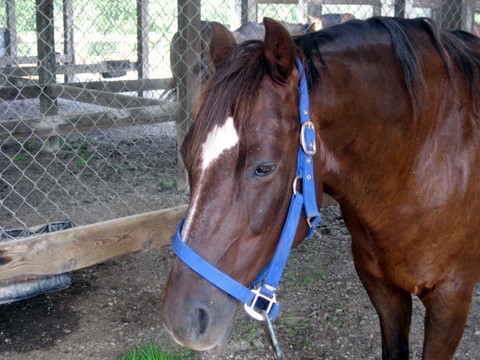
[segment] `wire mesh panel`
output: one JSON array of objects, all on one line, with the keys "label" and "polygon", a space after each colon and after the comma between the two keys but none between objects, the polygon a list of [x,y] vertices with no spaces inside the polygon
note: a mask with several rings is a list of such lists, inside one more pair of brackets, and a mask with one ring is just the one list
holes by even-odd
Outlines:
[{"label": "wire mesh panel", "polygon": [[0,228],[5,229],[19,228],[69,219],[80,225],[172,206],[187,201],[186,193],[178,190],[186,188],[185,174],[180,170],[177,145],[183,137],[191,121],[195,96],[202,83],[211,73],[208,48],[211,21],[219,21],[235,31],[237,41],[263,37],[261,19],[266,16],[282,21],[293,35],[317,30],[355,18],[364,19],[372,16],[431,17],[444,28],[462,28],[469,31],[476,31],[477,1],[455,0],[257,0],[179,0],[175,2],[152,0],[4,0],[0,7]]},{"label": "wire mesh panel", "polygon": [[118,0],[113,6],[110,0],[42,0],[14,1],[4,1],[0,17],[3,39],[0,84],[0,226],[4,229],[19,228],[61,220],[68,218],[80,225],[172,206],[187,201],[176,191],[177,159],[175,122],[179,106],[170,97],[174,87],[171,77],[169,50],[171,39],[176,30],[176,4],[141,0]]}]

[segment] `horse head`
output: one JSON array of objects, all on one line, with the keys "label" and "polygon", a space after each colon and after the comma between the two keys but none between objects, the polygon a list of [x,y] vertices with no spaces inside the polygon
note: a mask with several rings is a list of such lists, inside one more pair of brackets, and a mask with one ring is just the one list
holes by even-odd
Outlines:
[{"label": "horse head", "polygon": [[[298,103],[298,86],[299,76],[296,66],[296,49],[289,32],[276,21],[264,19],[266,34],[264,42],[253,40],[237,45],[231,33],[219,23],[212,24],[211,54],[216,71],[205,85],[199,97],[194,121],[180,149],[189,174],[191,200],[181,233],[184,242],[212,265],[242,284],[249,286],[274,253],[289,206],[296,169],[300,129]],[[162,316],[167,329],[179,343],[198,350],[204,350],[224,344],[230,335],[238,302],[198,275],[176,258],[168,279],[162,306]],[[305,221],[301,221],[294,240],[298,244],[309,230]]]}]

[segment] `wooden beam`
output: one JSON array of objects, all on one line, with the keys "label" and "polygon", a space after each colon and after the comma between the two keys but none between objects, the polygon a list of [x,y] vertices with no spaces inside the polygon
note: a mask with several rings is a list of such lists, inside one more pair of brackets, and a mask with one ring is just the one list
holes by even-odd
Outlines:
[{"label": "wooden beam", "polygon": [[36,64],[38,61],[38,57],[34,56],[5,56],[0,58],[0,65],[1,67],[10,66],[17,66],[20,64]]},{"label": "wooden beam", "polygon": [[103,91],[94,90],[65,85],[58,84],[50,86],[50,93],[55,97],[63,98],[63,99],[92,104],[113,108],[123,109],[126,108],[131,108],[145,106],[156,106],[165,103],[159,100],[119,94]]},{"label": "wooden beam", "polygon": [[[96,90],[100,92],[128,92],[149,91],[167,89],[172,89],[175,83],[172,78],[164,79],[124,80],[106,82],[102,81],[83,83],[69,83],[67,92],[71,94],[64,96],[70,100],[78,91],[72,91],[70,87],[76,87],[74,88]],[[0,99],[7,101],[36,98],[39,97],[42,89],[39,85],[24,85],[20,86],[0,87]],[[132,98],[137,100],[141,105],[148,106],[163,104],[163,102],[155,100],[129,96],[127,97],[118,97],[123,101],[127,101],[131,104]],[[57,84],[53,94],[61,93],[64,85]],[[90,92],[92,95],[97,93]]]},{"label": "wooden beam", "polygon": [[134,108],[119,110],[114,110],[92,113],[80,113],[67,115],[47,116],[39,118],[28,118],[20,120],[0,120],[0,143],[13,139],[24,139],[28,138],[34,134],[41,138],[47,138],[53,135],[61,135],[65,136],[70,134],[75,130],[81,132],[87,132],[93,129],[106,129],[122,127],[126,127],[134,125],[146,125],[176,120],[178,109],[178,103],[166,102],[158,106],[143,106],[138,108]]},{"label": "wooden beam", "polygon": [[173,78],[165,78],[161,79],[154,79],[132,80],[103,81],[94,81],[83,83],[70,83],[67,85],[83,88],[101,91],[116,92],[129,92],[152,91],[157,90],[170,89],[175,86],[175,82]]},{"label": "wooden beam", "polygon": [[[57,65],[56,70],[56,74],[62,74],[75,73],[73,74],[82,73],[101,73],[112,72],[112,69],[105,63],[100,63],[98,64],[63,64]],[[124,70],[129,71],[135,71],[137,66],[136,62],[129,62],[128,67]]]},{"label": "wooden beam", "polygon": [[38,236],[20,239],[5,240],[0,243],[0,283],[3,285],[34,276],[51,275],[65,273],[91,266],[106,261],[115,257],[128,254],[133,252],[150,250],[169,244],[176,227],[186,211],[187,204],[175,207],[157,211],[108,221]]},{"label": "wooden beam", "polygon": [[[72,74],[87,73],[97,73],[110,72],[113,70],[105,63],[101,63],[99,64],[61,64],[55,66],[55,73],[58,75]],[[23,66],[21,67],[1,67],[0,72],[6,76],[34,76],[39,74],[39,66]],[[8,58],[4,59],[0,59],[0,66],[13,65],[17,64],[17,58]],[[56,57],[57,62],[68,62],[72,59],[68,56],[60,55]],[[126,71],[136,71],[136,63],[130,63]],[[37,57],[23,57],[29,62],[31,60],[39,61]]]},{"label": "wooden beam", "polygon": [[[36,64],[40,61],[37,56],[5,56],[0,58],[0,67],[11,66],[15,66],[32,64]],[[56,63],[67,63],[72,62],[72,58],[70,55],[60,54],[55,53],[55,59]],[[38,70],[36,65],[34,66],[29,66],[21,67],[21,69],[29,69],[25,72],[29,74],[34,74],[31,69],[36,69],[35,72]]]}]

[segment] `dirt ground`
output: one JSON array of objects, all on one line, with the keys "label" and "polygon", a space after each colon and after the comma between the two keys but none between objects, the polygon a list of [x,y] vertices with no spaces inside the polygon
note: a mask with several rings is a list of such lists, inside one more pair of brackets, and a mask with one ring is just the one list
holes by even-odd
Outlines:
[{"label": "dirt ground", "polygon": [[[133,345],[143,343],[151,339],[161,346],[170,349],[178,349],[162,328],[159,313],[162,291],[174,255],[168,247],[146,253],[128,255],[72,274],[72,285],[70,289],[0,306],[0,358],[13,360],[36,359],[113,359]],[[284,309],[275,323],[277,334],[288,359],[381,359],[380,335],[377,318],[354,271],[349,246],[349,237],[337,208],[324,209],[324,221],[318,235],[293,252],[286,271],[279,297]],[[273,358],[260,324],[251,319],[240,310],[234,335],[225,350],[194,354],[193,359],[268,359]],[[464,337],[455,359],[480,359],[480,288],[477,287],[471,313]],[[415,301],[412,335],[412,359],[419,359],[421,353],[423,308]]]},{"label": "dirt ground", "polygon": [[[0,306],[0,359],[20,360],[31,359],[114,359],[131,347],[152,340],[162,347],[175,350],[179,349],[163,330],[159,314],[163,288],[174,256],[168,247],[144,253],[132,254],[72,273],[72,285],[68,289]],[[2,179],[18,177],[18,171],[29,172],[41,182],[44,177],[47,185],[60,186],[64,199],[61,211],[45,200],[47,191],[30,194],[27,183],[22,191],[27,195],[19,197],[42,205],[42,211],[18,211],[25,223],[34,225],[76,213],[75,221],[80,224],[117,216],[124,216],[177,205],[187,202],[187,195],[176,191],[166,175],[171,174],[176,165],[172,157],[176,153],[173,134],[158,128],[154,133],[137,132],[127,140],[113,131],[109,134],[110,140],[118,137],[113,150],[102,134],[92,134],[88,144],[78,144],[74,138],[68,142],[69,146],[58,153],[60,163],[39,151],[32,154],[19,150],[17,145],[4,145],[0,152],[0,170],[4,160],[19,155],[34,158],[37,164],[46,164],[57,173],[66,167],[63,177],[47,177],[40,166],[20,165],[2,170]],[[381,359],[381,350],[378,320],[353,268],[349,236],[337,207],[323,209],[324,220],[315,237],[292,252],[279,294],[283,309],[275,323],[278,338],[288,359]],[[225,349],[193,354],[192,359],[272,359],[272,353],[265,339],[261,325],[239,310],[234,335]],[[456,354],[456,359],[469,360],[480,359],[480,287],[477,286],[471,312],[462,342]],[[423,306],[415,300],[411,339],[411,359],[420,359],[423,337]],[[83,147],[90,149],[93,143],[96,149],[88,165],[67,161]],[[15,204],[9,181],[0,184],[0,194],[8,207]],[[11,227],[17,224],[12,213],[3,208],[0,219]],[[81,191],[81,184],[71,181],[78,178],[87,179],[95,191]],[[137,160],[147,152],[151,161],[143,167]],[[100,159],[107,159],[112,166],[105,167]]]}]

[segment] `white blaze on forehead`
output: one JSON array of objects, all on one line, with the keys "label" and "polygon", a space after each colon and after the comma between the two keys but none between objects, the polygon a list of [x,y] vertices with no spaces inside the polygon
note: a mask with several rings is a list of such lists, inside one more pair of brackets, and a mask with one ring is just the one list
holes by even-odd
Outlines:
[{"label": "white blaze on forehead", "polygon": [[238,133],[235,128],[233,118],[228,116],[225,123],[221,126],[216,125],[208,135],[206,140],[202,147],[202,170],[206,170],[210,164],[216,160],[223,152],[232,148],[239,143],[239,138]]},{"label": "white blaze on forehead", "polygon": [[239,140],[238,132],[235,128],[233,119],[232,117],[228,117],[223,125],[216,125],[208,135],[202,147],[202,157],[201,161],[202,169],[199,180],[190,204],[190,209],[182,230],[182,237],[185,242],[188,239],[193,225],[193,220],[197,214],[198,204],[199,199],[205,185],[204,178],[205,171],[223,152],[232,148],[238,144]]}]

